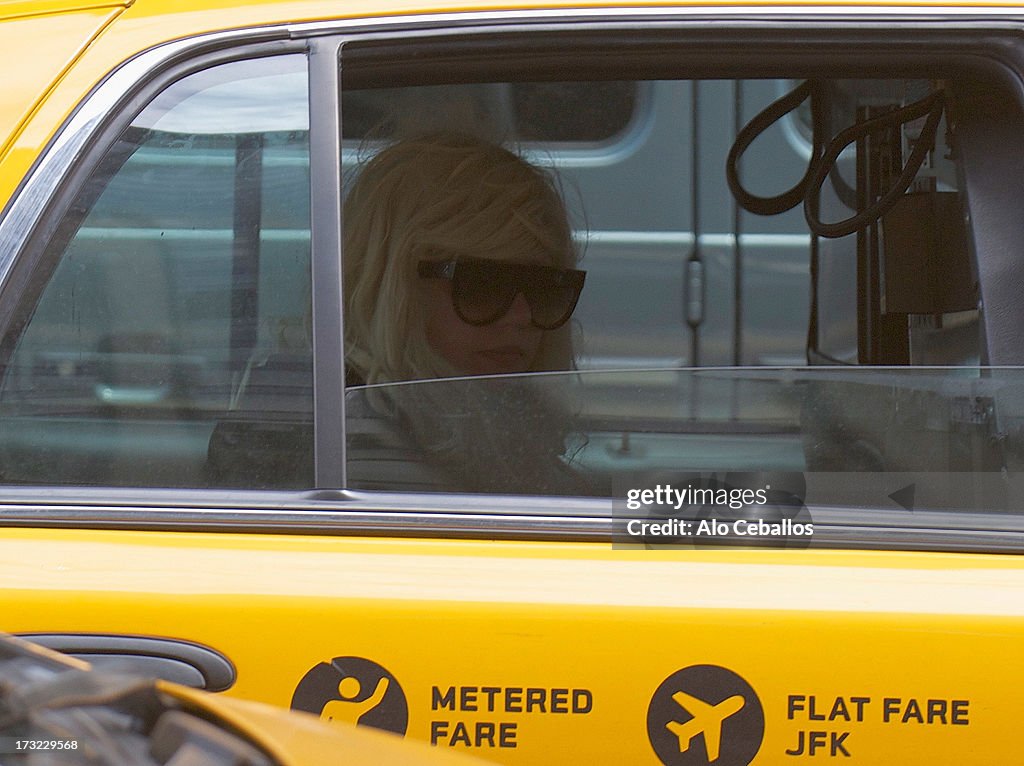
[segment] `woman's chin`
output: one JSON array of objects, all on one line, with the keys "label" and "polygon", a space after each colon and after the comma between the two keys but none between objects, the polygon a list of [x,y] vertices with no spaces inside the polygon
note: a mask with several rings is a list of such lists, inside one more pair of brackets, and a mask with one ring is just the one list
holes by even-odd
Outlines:
[{"label": "woman's chin", "polygon": [[481,351],[474,355],[473,375],[510,374],[524,373],[530,371],[530,365],[528,357],[520,348],[500,348]]}]

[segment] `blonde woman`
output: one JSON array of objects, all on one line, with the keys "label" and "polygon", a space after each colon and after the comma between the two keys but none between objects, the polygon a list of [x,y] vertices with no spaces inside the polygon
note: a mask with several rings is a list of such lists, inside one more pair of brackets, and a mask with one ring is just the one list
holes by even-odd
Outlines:
[{"label": "blonde woman", "polygon": [[[346,360],[349,382],[372,386],[349,392],[347,412],[349,486],[362,488],[582,494],[589,492],[565,454],[571,420],[534,379],[492,376],[573,369],[570,319],[584,283],[584,272],[574,269],[577,255],[563,202],[551,176],[504,148],[462,134],[436,134],[401,141],[381,151],[366,164],[349,191],[344,208]],[[413,385],[373,386],[406,381],[430,381]]]},{"label": "blonde woman", "polygon": [[380,152],[361,170],[346,199],[343,218],[345,233],[346,361],[361,382],[375,383],[457,376],[572,369],[573,360],[569,320],[584,283],[584,273],[573,269],[577,255],[563,202],[550,176],[502,147],[458,134],[436,134],[400,142]]}]

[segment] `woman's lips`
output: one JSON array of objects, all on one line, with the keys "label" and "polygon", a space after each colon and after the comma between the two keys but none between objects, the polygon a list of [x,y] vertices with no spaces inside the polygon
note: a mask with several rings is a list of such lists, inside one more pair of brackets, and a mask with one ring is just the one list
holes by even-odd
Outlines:
[{"label": "woman's lips", "polygon": [[496,365],[503,369],[523,370],[526,365],[526,355],[525,350],[518,346],[502,346],[479,351],[479,355],[491,363]]}]

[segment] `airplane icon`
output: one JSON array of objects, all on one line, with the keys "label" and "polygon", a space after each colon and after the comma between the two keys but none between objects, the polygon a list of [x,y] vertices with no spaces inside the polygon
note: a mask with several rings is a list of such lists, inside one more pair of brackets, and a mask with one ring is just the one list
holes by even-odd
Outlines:
[{"label": "airplane icon", "polygon": [[692,718],[685,723],[670,721],[665,727],[679,739],[679,753],[687,751],[693,739],[701,733],[704,737],[705,746],[709,763],[716,761],[719,756],[722,725],[725,719],[735,714],[744,707],[745,701],[741,695],[734,695],[717,704],[710,704],[679,690],[672,695],[673,700],[681,707],[691,714]]}]

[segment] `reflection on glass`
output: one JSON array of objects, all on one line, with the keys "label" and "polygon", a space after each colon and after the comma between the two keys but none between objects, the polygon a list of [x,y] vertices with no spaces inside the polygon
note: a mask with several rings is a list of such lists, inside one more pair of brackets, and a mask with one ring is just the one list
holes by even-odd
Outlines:
[{"label": "reflection on glass", "polygon": [[312,356],[309,337],[310,267],[308,92],[305,55],[289,55],[227,63],[181,78],[153,100],[107,150],[59,226],[42,263],[54,264],[52,273],[35,275],[44,284],[11,357],[1,362],[5,372],[0,390],[0,482],[56,485],[301,487],[312,485]]},{"label": "reflection on glass", "polygon": [[[1024,484],[1013,477],[1024,461],[1020,426],[1024,419],[1024,369],[886,368],[823,368],[691,369],[556,373],[438,380],[351,388],[347,397],[349,486],[368,489],[612,496],[623,476],[689,474],[706,480],[744,474],[787,481],[799,474],[809,505],[898,508],[901,499],[913,495],[915,509],[1011,510],[1024,507]],[[913,484],[913,492],[889,498]]]}]

